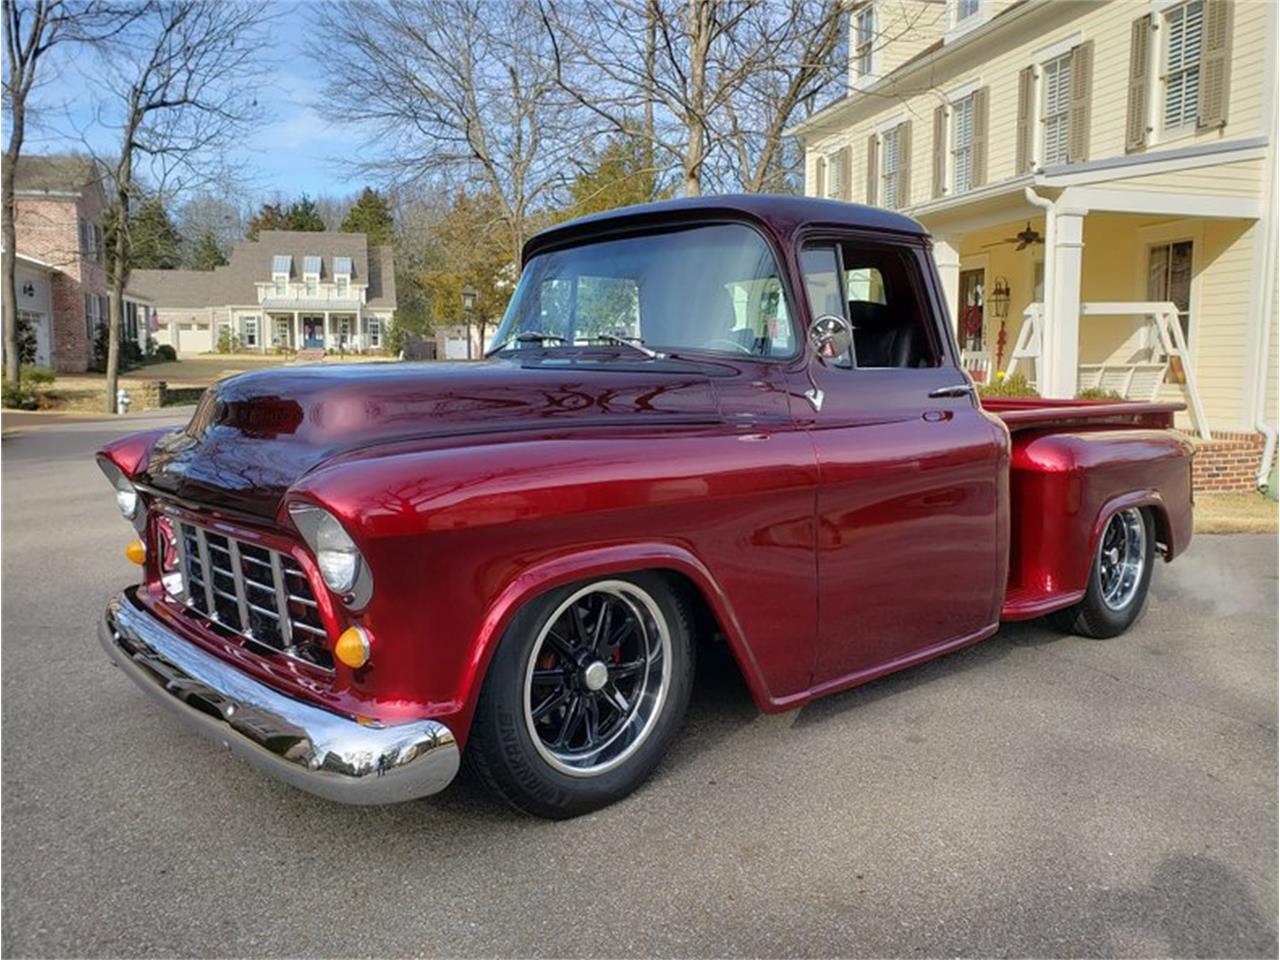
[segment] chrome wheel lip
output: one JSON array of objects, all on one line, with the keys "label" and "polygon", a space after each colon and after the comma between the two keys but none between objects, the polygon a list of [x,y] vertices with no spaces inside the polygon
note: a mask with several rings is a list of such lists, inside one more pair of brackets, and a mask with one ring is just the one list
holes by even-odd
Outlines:
[{"label": "chrome wheel lip", "polygon": [[1123,508],[1111,516],[1098,543],[1096,567],[1099,591],[1103,604],[1112,611],[1123,611],[1134,601],[1145,573],[1147,536],[1145,523],[1140,508]]},{"label": "chrome wheel lip", "polygon": [[[523,687],[523,710],[526,729],[539,756],[558,772],[575,777],[593,777],[609,772],[627,761],[647,741],[663,711],[673,668],[670,630],[660,607],[650,594],[630,581],[607,580],[592,583],[580,589],[564,600],[545,622],[528,656]],[[574,755],[560,753],[550,748],[543,740],[533,716],[532,692],[535,669],[541,652],[553,627],[570,608],[584,597],[594,593],[607,593],[629,605],[638,617],[646,632],[644,648],[649,651],[651,640],[656,640],[661,650],[659,676],[651,678],[646,668],[645,687],[627,720],[602,743],[586,754]],[[631,738],[620,751],[597,763],[588,759],[605,753],[629,732]],[[656,690],[648,689],[650,683],[656,683]],[[646,659],[653,660],[652,656],[646,652]]]}]

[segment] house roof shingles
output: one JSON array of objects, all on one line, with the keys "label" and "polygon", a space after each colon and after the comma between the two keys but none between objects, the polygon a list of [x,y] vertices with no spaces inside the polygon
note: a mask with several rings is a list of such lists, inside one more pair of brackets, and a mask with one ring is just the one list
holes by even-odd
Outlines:
[{"label": "house roof shingles", "polygon": [[67,193],[80,194],[89,184],[100,184],[103,174],[92,159],[83,155],[68,154],[64,155],[36,155],[18,156],[14,172],[16,193]]},{"label": "house roof shingles", "polygon": [[366,306],[395,309],[394,267],[391,248],[370,246],[364,233],[288,231],[262,231],[256,240],[235,243],[228,264],[209,271],[183,270],[136,270],[131,273],[129,290],[151,298],[157,307],[178,309],[252,305],[258,302],[256,283],[271,281],[274,256],[291,256],[293,279],[299,279],[299,269],[306,257],[317,256],[323,260],[322,276],[328,280],[332,275],[334,258],[343,257],[351,260],[353,283],[368,282]]}]

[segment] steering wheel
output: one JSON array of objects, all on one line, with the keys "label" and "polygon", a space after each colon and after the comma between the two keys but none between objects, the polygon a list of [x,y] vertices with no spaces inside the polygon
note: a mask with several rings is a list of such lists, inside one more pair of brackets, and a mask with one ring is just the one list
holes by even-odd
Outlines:
[{"label": "steering wheel", "polygon": [[723,344],[728,346],[739,352],[749,355],[754,355],[754,351],[749,347],[737,341],[726,338],[716,338],[706,342],[708,347],[718,344]]}]

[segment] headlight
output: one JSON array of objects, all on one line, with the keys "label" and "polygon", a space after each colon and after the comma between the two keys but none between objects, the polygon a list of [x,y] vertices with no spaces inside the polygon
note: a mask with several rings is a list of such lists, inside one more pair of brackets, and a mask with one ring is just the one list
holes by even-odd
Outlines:
[{"label": "headlight", "polygon": [[122,476],[116,481],[116,501],[118,506],[125,518],[131,520],[137,516],[139,499],[136,489]]},{"label": "headlight", "polygon": [[322,578],[329,589],[342,597],[349,606],[358,609],[368,603],[372,590],[372,580],[368,567],[354,542],[338,520],[327,511],[317,506],[299,503],[291,505],[289,509],[293,522],[311,549]]},{"label": "headlight", "polygon": [[353,541],[333,516],[323,512],[316,529],[316,548],[315,553],[317,564],[326,583],[334,592],[348,594],[354,586],[359,570],[361,557]]},{"label": "headlight", "polygon": [[98,462],[99,466],[114,488],[117,505],[125,518],[132,521],[136,520],[139,516],[140,500],[137,490],[116,464],[104,457],[99,457]]}]

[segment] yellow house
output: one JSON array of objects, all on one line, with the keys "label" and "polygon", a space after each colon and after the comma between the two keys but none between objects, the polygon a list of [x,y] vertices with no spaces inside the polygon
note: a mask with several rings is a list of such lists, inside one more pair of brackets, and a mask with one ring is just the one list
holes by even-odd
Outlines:
[{"label": "yellow house", "polygon": [[896,208],[916,217],[930,230],[966,366],[978,381],[1009,372],[1025,375],[1043,396],[1070,397],[1089,387],[1138,398],[1186,399],[1191,409],[1181,422],[1207,439],[1196,467],[1202,487],[1248,487],[1270,468],[1277,420],[1276,137],[1278,3],[1266,0],[857,0],[851,5],[848,94],[793,129],[805,149],[806,193]]}]

